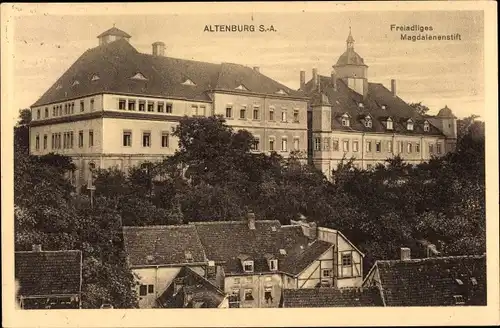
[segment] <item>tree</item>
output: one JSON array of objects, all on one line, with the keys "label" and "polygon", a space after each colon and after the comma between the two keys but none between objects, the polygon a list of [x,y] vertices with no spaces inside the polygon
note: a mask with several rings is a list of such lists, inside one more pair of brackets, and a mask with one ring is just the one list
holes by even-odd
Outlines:
[{"label": "tree", "polygon": [[410,103],[409,105],[414,108],[414,109],[417,113],[421,115],[425,115],[430,109],[426,106],[424,105],[420,102],[416,103]]},{"label": "tree", "polygon": [[14,146],[18,148],[18,150],[27,153],[29,152],[29,125],[32,119],[31,114],[31,109],[23,109],[19,111],[19,118],[17,123],[14,129]]}]

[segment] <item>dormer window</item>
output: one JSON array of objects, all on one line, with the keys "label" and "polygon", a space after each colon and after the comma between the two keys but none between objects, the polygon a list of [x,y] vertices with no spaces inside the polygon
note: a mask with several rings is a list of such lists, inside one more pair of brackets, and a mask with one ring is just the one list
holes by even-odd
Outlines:
[{"label": "dormer window", "polygon": [[253,272],[254,270],[254,261],[252,260],[247,260],[243,261],[243,268],[244,272]]},{"label": "dormer window", "polygon": [[189,251],[185,251],[185,256],[186,262],[191,262],[193,261],[193,257],[191,252]]},{"label": "dormer window", "polygon": [[472,285],[476,286],[474,285],[477,285],[477,279],[475,277],[472,277],[470,278]]},{"label": "dormer window", "polygon": [[384,111],[386,109],[386,105],[382,105],[381,107]]},{"label": "dormer window", "polygon": [[94,74],[91,79],[91,81],[96,81],[100,79],[98,75]]},{"label": "dormer window", "polygon": [[287,95],[287,92],[282,89],[279,89],[276,93],[278,94]]},{"label": "dormer window", "polygon": [[77,80],[75,80],[72,85],[73,86],[79,85],[79,81]]},{"label": "dormer window", "polygon": [[366,118],[365,116],[365,127],[370,128],[372,128],[372,121],[371,117],[367,116]]},{"label": "dormer window", "polygon": [[342,115],[341,122],[343,127],[344,126],[349,127],[350,126],[350,122],[349,117],[347,114],[343,114],[345,115]]},{"label": "dormer window", "polygon": [[424,124],[424,130],[425,132],[429,132],[430,128],[430,126],[429,122],[425,121]]},{"label": "dormer window", "polygon": [[56,86],[56,90],[58,90],[62,88],[62,86],[60,84]]},{"label": "dormer window", "polygon": [[464,297],[461,295],[454,295],[455,304],[458,305],[464,305],[465,303]]},{"label": "dormer window", "polygon": [[414,127],[413,121],[411,119],[407,121],[407,130],[409,131],[413,131]]},{"label": "dormer window", "polygon": [[276,259],[272,259],[269,261],[269,265],[270,271],[277,271],[278,269],[278,260]]},{"label": "dormer window", "polygon": [[287,253],[285,249],[280,249],[279,251],[281,255],[286,255]]},{"label": "dormer window", "polygon": [[363,103],[359,103],[358,106],[358,107],[363,108],[364,108],[364,104]]},{"label": "dormer window", "polygon": [[241,85],[240,85],[234,89],[241,90],[248,91],[248,90],[245,86]]},{"label": "dormer window", "polygon": [[181,84],[186,85],[194,86],[196,85],[191,79],[187,79]]},{"label": "dormer window", "polygon": [[460,279],[456,278],[455,280],[458,285],[463,285],[463,281]]},{"label": "dormer window", "polygon": [[386,126],[387,130],[393,130],[393,122],[391,118],[388,118],[386,122]]},{"label": "dormer window", "polygon": [[142,73],[138,72],[133,76],[132,75],[131,79],[140,80],[147,80],[147,79]]}]

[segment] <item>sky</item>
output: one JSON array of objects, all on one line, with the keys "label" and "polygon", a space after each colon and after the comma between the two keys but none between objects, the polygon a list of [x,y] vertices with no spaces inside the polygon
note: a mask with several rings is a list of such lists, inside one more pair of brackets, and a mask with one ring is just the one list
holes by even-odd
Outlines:
[{"label": "sky", "polygon": [[[45,13],[16,17],[14,21],[13,86],[12,117],[15,122],[18,109],[29,107],[73,64],[84,51],[98,45],[97,36],[114,25],[132,36],[130,42],[140,52],[151,53],[151,44],[156,41],[166,42],[166,56],[219,63],[230,62],[251,66],[259,66],[262,73],[292,88],[299,88],[299,70],[305,70],[307,81],[311,78],[313,68],[317,68],[320,74],[329,75],[338,58],[345,50],[350,25],[355,42],[354,47],[368,66],[368,81],[382,83],[390,89],[390,79],[396,79],[398,95],[407,102],[421,102],[430,108],[429,114],[435,114],[447,104],[459,118],[474,114],[482,116],[484,112],[484,20],[482,11],[439,11],[393,12],[389,11],[293,12],[261,12],[249,11],[245,13],[222,14],[218,13],[191,13],[115,15],[103,14],[55,15]],[[401,41],[401,31],[391,31],[391,24],[398,26],[409,25],[432,26],[432,35],[460,33],[461,40],[449,41]],[[256,25],[256,31],[261,24],[268,28],[272,25],[276,31],[262,32],[204,32],[205,26],[217,24]]]}]

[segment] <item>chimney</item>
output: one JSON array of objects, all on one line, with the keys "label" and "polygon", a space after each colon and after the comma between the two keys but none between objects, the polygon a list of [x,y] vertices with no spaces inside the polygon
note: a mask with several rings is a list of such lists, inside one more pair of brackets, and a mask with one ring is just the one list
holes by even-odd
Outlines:
[{"label": "chimney", "polygon": [[402,247],[401,250],[401,260],[403,261],[412,259],[411,258],[411,253],[410,248],[404,247]]},{"label": "chimney", "polygon": [[396,88],[396,81],[395,79],[391,79],[391,91],[394,97],[398,96],[397,95]]},{"label": "chimney", "polygon": [[331,73],[331,83],[334,91],[337,91],[337,76],[335,71],[333,70]]},{"label": "chimney", "polygon": [[317,237],[317,223],[315,222],[309,222],[309,237],[311,240],[315,240]]},{"label": "chimney", "polygon": [[302,70],[300,72],[300,88],[302,91],[305,87],[305,72],[306,71]]},{"label": "chimney", "polygon": [[248,214],[247,212],[247,220],[248,226],[250,230],[255,230],[255,214],[253,212],[249,212]]},{"label": "chimney", "polygon": [[32,244],[32,251],[35,252],[41,252],[42,250],[42,245],[38,244],[34,244],[33,246]]},{"label": "chimney", "polygon": [[312,77],[313,85],[313,89],[316,89],[318,85],[318,77],[317,68],[313,68],[312,71]]},{"label": "chimney", "polygon": [[165,43],[163,42],[156,42],[152,44],[152,54],[155,56],[165,56]]},{"label": "chimney", "polygon": [[254,71],[259,72],[260,72],[260,68],[258,66],[254,66],[253,69]]}]

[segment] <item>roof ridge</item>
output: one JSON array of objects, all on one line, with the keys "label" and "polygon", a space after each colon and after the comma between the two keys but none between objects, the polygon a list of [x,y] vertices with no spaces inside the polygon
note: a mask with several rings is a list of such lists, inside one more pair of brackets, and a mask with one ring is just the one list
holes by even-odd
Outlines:
[{"label": "roof ridge", "polygon": [[192,227],[188,224],[181,224],[179,225],[156,225],[136,226],[124,226],[121,228],[125,230],[140,229],[145,229],[143,230],[150,229],[155,229],[174,228],[190,228]]},{"label": "roof ridge", "polygon": [[209,280],[198,273],[192,269],[188,266],[185,266],[185,268],[186,268],[191,271],[191,272],[195,274],[203,279],[203,281],[207,282],[216,289],[216,291],[220,293],[221,295],[225,295],[224,291],[221,289],[216,285]]},{"label": "roof ridge", "polygon": [[[206,225],[225,224],[245,224],[248,222],[247,221],[243,219],[244,220],[237,220],[217,221],[209,221],[191,222],[188,224],[192,225]],[[258,223],[279,223],[279,220],[262,220],[256,219],[255,222]]]},{"label": "roof ridge", "polygon": [[376,262],[380,264],[406,263],[416,263],[429,261],[436,260],[459,259],[480,259],[486,256],[487,255],[484,254],[480,255],[460,255],[448,256],[436,257],[420,258],[416,258],[405,260],[398,259],[394,260],[377,260]]},{"label": "roof ridge", "polygon": [[189,59],[180,58],[168,56],[159,56],[147,53],[139,52],[138,53],[139,55],[148,56],[148,57],[165,59],[180,60],[178,61],[192,62],[197,63],[208,64],[218,66],[219,66],[223,63],[217,63],[199,60]]},{"label": "roof ridge", "polygon": [[26,253],[72,253],[70,252],[80,253],[83,251],[79,250],[42,250],[40,251],[15,251],[15,254]]}]

